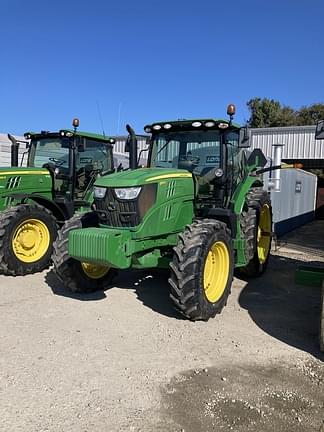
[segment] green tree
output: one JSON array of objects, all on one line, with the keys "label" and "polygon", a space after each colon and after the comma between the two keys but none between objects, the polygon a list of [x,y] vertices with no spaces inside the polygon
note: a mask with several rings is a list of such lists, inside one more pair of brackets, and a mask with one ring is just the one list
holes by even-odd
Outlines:
[{"label": "green tree", "polygon": [[250,111],[251,115],[249,122],[250,127],[258,128],[263,127],[288,126],[296,124],[296,118],[295,111],[291,108],[287,106],[281,106],[280,102],[273,99],[264,98],[262,99],[257,97],[252,99],[247,102],[247,105]]},{"label": "green tree", "polygon": [[263,98],[256,97],[248,101],[247,104],[251,115],[248,124],[252,127],[258,128],[265,127],[290,126],[309,125],[315,125],[318,120],[324,119],[324,104],[320,103],[313,104],[309,106],[302,106],[298,111],[288,106],[283,106],[280,102],[273,99]]},{"label": "green tree", "polygon": [[318,103],[317,103],[309,106],[309,107],[305,106],[301,107],[301,108],[297,113],[297,124],[300,125],[314,125],[320,120],[324,119],[324,104]]}]

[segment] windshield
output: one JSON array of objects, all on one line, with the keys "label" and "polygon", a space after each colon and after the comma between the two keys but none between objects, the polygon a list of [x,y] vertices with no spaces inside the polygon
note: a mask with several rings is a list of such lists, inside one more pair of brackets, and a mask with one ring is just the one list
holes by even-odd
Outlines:
[{"label": "windshield", "polygon": [[111,153],[112,153],[111,147],[106,142],[94,140],[89,138],[85,138],[85,144],[84,151],[78,153],[76,159],[76,163],[77,169],[80,168],[85,167],[89,170],[90,169],[93,171],[100,171],[104,172],[109,171],[113,168],[113,161]]},{"label": "windshield", "polygon": [[[50,136],[52,137],[43,137],[31,139],[31,148],[29,156],[28,166],[35,167],[42,167],[46,164],[54,165],[54,166],[69,169],[69,154],[70,138],[58,136],[56,137]],[[88,170],[97,171],[110,171],[113,167],[112,153],[111,146],[106,142],[84,137],[79,137],[79,143],[83,142],[82,150],[79,150],[76,155],[76,169],[87,167]]]},{"label": "windshield", "polygon": [[45,138],[32,139],[31,143],[31,147],[28,164],[30,166],[37,167],[41,167],[45,164],[49,163],[54,164],[59,166],[68,167],[69,155],[69,139],[64,137],[43,137]]},{"label": "windshield", "polygon": [[188,163],[192,163],[194,167],[193,172],[199,176],[205,175],[210,169],[220,166],[220,133],[216,130],[211,131],[202,131],[170,132],[154,134],[152,138],[152,146],[151,167],[176,168],[186,168]]}]

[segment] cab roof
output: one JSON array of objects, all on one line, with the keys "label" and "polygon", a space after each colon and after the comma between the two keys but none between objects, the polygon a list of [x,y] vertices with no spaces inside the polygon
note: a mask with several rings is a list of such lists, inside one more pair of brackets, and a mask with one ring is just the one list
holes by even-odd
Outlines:
[{"label": "cab roof", "polygon": [[81,137],[91,138],[95,140],[99,140],[101,141],[108,142],[112,145],[115,141],[116,140],[112,137],[99,134],[92,133],[80,131],[73,132],[75,131],[72,129],[62,129],[56,132],[47,131],[35,132],[26,132],[24,135],[26,139],[29,134],[29,138],[44,136],[55,136],[68,133],[71,133]]},{"label": "cab roof", "polygon": [[206,119],[181,119],[174,121],[166,121],[156,122],[149,124],[144,127],[144,131],[150,133],[158,132],[162,130],[165,132],[177,130],[202,130],[229,129],[227,128],[239,130],[241,126],[228,120],[224,119],[218,119],[208,118]]}]

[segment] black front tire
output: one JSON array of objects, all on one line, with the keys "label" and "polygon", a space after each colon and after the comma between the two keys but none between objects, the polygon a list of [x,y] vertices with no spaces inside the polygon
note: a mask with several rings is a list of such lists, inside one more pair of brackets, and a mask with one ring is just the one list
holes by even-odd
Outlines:
[{"label": "black front tire", "polygon": [[[225,223],[209,219],[194,221],[191,225],[187,226],[184,232],[179,235],[179,240],[178,244],[174,249],[173,261],[169,264],[171,272],[169,282],[171,290],[170,296],[177,310],[188,318],[194,321],[198,320],[202,320],[206,321],[221,312],[227,301],[231,288],[233,278],[234,262],[233,246],[230,232]],[[216,268],[216,272],[225,272],[225,276],[220,295],[214,302],[208,298],[204,273],[208,255],[212,248],[216,243],[221,244],[226,256],[226,269],[222,268]]]},{"label": "black front tire", "polygon": [[[43,206],[26,204],[22,204],[8,208],[0,213],[0,272],[5,275],[18,276],[30,274],[42,271],[50,265],[52,252],[53,243],[57,235],[57,225],[56,220],[50,211]],[[46,249],[41,257],[37,257],[37,250],[35,248],[35,259],[33,262],[33,248],[30,249],[21,247],[21,254],[15,252],[15,243],[17,240],[17,230],[24,225],[27,227],[29,223],[35,224],[35,221],[40,222],[46,232],[46,240],[43,239],[46,244]],[[31,262],[24,261],[25,257],[29,255]]]},{"label": "black front tire", "polygon": [[101,277],[95,278],[89,277],[85,272],[81,262],[69,256],[68,251],[68,237],[71,230],[83,228],[93,227],[98,225],[98,220],[96,215],[93,211],[82,215],[75,215],[65,223],[59,232],[56,240],[53,246],[54,251],[52,258],[54,272],[68,290],[74,293],[87,293],[106,289],[111,283],[116,274],[116,270],[112,268],[108,269],[107,273]]}]

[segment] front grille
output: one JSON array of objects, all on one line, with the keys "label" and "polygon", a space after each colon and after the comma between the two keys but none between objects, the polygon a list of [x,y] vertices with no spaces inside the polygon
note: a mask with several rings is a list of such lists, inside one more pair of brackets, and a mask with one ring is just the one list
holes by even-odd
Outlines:
[{"label": "front grille", "polygon": [[95,198],[95,209],[98,215],[100,223],[113,227],[135,227],[140,224],[148,209],[154,204],[156,196],[156,184],[144,185],[139,195],[135,200],[121,200],[117,198],[112,188],[108,188],[104,199]]}]

